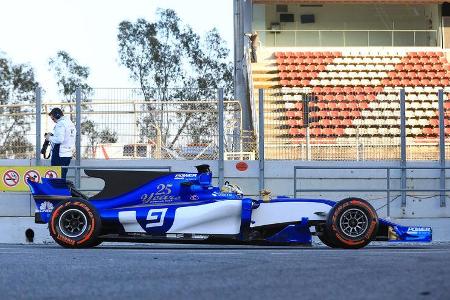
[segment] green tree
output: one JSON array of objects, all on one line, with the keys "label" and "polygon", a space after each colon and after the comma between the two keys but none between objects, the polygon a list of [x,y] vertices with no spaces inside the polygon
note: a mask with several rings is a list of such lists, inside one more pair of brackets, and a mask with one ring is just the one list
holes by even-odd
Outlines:
[{"label": "green tree", "polygon": [[[186,100],[216,99],[216,87],[225,87],[225,95],[230,97],[232,93],[232,66],[228,48],[216,29],[210,30],[203,39],[187,25],[182,22],[173,10],[167,9],[158,9],[156,22],[151,23],[143,19],[139,19],[135,22],[126,21],[120,22],[118,35],[120,63],[130,70],[130,78],[139,83],[144,98],[148,103],[145,108],[148,113],[141,117],[138,122],[140,133],[141,141],[150,136],[155,136],[158,127],[162,135],[162,142],[171,150],[183,133],[189,129],[189,134],[193,136],[201,135],[205,138],[211,138],[211,125],[217,123],[217,114],[211,111],[218,108],[210,103],[196,104],[188,103]],[[168,100],[186,101],[175,109],[180,111],[175,118],[164,113]],[[158,105],[152,104],[152,100],[162,100]],[[195,113],[199,109],[205,110],[205,113]]]},{"label": "green tree", "polygon": [[[87,83],[90,73],[89,67],[79,64],[77,60],[72,57],[65,51],[58,51],[56,55],[49,59],[49,66],[56,79],[59,92],[64,98],[64,101],[70,103],[74,104],[77,87],[80,88],[82,93],[82,107],[83,111],[88,111],[92,110],[89,105],[89,97],[93,91],[92,87]],[[83,120],[81,124],[81,135],[87,138],[87,144],[86,153],[94,154],[95,148],[100,140],[113,140],[117,141],[117,133],[106,129],[100,132],[96,129],[96,124],[84,115],[82,117]],[[69,104],[71,119],[74,120],[74,106]]]},{"label": "green tree", "polygon": [[81,88],[86,98],[93,90],[87,82],[90,72],[89,68],[81,65],[65,51],[58,51],[56,55],[48,60],[50,69],[54,74],[60,94],[64,96],[67,102],[71,102],[75,101],[75,92],[78,87]]},{"label": "green tree", "polygon": [[108,128],[99,131],[96,129],[97,125],[94,121],[90,120],[85,120],[87,121],[82,122],[81,129],[81,134],[86,136],[88,139],[88,144],[85,151],[85,157],[87,158],[92,157],[90,158],[95,158],[96,147],[97,147],[99,143],[103,144],[110,143],[115,143],[118,141],[118,137],[117,133]]},{"label": "green tree", "polygon": [[0,105],[0,120],[0,155],[4,157],[26,158],[29,157],[29,152],[33,150],[33,146],[25,136],[30,132],[33,119],[33,104],[35,101],[35,91],[38,86],[32,67],[26,64],[16,64],[6,57],[7,56],[0,51]]}]

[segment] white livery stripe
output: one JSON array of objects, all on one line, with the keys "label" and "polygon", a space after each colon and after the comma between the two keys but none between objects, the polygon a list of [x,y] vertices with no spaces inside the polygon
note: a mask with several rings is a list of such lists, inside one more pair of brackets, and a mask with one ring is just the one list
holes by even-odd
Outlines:
[{"label": "white livery stripe", "polygon": [[136,216],[136,211],[120,211],[118,214],[119,220],[122,225],[123,225],[125,232],[141,233],[145,233],[145,231],[140,225],[137,221]]},{"label": "white livery stripe", "polygon": [[322,212],[327,213],[331,209],[330,205],[324,203],[310,202],[296,202],[293,201],[289,202],[281,202],[263,203],[256,209],[252,213],[252,221],[251,227],[261,226],[266,225],[301,221],[301,219],[305,217],[311,220],[325,220],[325,216],[320,216],[314,213],[317,212]]},{"label": "white livery stripe", "polygon": [[189,207],[181,207],[176,209],[174,222],[168,233],[186,233],[209,234],[238,234],[240,231],[242,204],[242,200],[227,200],[213,203]]}]

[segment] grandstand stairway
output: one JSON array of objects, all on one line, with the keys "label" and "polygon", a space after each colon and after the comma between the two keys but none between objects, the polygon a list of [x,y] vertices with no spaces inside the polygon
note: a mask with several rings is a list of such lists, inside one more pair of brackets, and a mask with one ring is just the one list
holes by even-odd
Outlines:
[{"label": "grandstand stairway", "polygon": [[[445,54],[442,50],[410,52],[403,49],[319,51],[297,51],[298,47],[295,51],[272,51],[268,49],[261,49],[258,54],[260,62],[252,64],[252,81],[256,101],[259,88],[265,88],[265,119],[266,145],[275,145],[266,149],[266,157],[298,159],[300,154],[295,152],[297,147],[288,148],[280,152],[280,145],[301,145],[305,144],[304,107],[305,100],[309,101],[310,142],[318,144],[327,145],[346,145],[369,139],[371,144],[392,144],[392,141],[400,138],[400,111],[399,90],[405,87],[406,97],[407,138],[410,143],[423,144],[436,143],[439,131],[438,122],[438,90],[450,86],[450,65]],[[419,147],[415,155],[424,159],[437,157],[437,153],[430,153],[430,147]],[[397,148],[387,147],[385,152],[386,158],[397,159],[399,154]],[[331,159],[354,159],[353,154],[337,151]],[[450,136],[450,123],[446,117],[445,124],[445,134]],[[446,116],[450,116],[450,101],[445,101]]]}]

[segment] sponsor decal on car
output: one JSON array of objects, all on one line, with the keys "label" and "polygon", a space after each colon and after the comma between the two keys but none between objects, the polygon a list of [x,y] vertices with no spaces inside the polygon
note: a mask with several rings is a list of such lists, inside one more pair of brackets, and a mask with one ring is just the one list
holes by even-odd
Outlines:
[{"label": "sponsor decal on car", "polygon": [[39,210],[40,212],[44,212],[48,213],[53,211],[54,207],[52,203],[48,201],[45,201],[40,205]]},{"label": "sponsor decal on car", "polygon": [[429,227],[408,227],[407,233],[410,234],[417,234],[423,232],[431,232],[431,228]]},{"label": "sponsor decal on car", "polygon": [[141,195],[141,200],[143,204],[153,203],[156,202],[161,203],[168,202],[172,202],[176,200],[181,200],[180,196],[176,196],[172,195],[172,184],[159,184],[156,189],[158,191],[147,194],[145,194]]},{"label": "sponsor decal on car", "polygon": [[183,173],[179,174],[176,174],[174,178],[175,180],[179,180],[189,178],[196,178],[197,176],[197,174],[189,173]]}]

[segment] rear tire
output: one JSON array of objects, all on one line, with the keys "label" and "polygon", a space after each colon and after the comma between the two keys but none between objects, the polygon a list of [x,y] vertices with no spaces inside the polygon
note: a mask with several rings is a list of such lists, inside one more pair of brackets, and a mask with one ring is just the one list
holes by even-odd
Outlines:
[{"label": "rear tire", "polygon": [[328,215],[325,231],[326,235],[336,247],[351,249],[356,249],[364,247],[370,243],[375,237],[378,230],[378,217],[375,210],[367,201],[357,198],[347,198],[337,203],[330,211]]},{"label": "rear tire", "polygon": [[50,217],[49,228],[50,234],[55,241],[60,245],[66,248],[83,248],[94,247],[102,242],[98,238],[101,231],[101,221],[99,216],[94,207],[87,201],[79,199],[79,200],[64,201],[54,209]]}]

